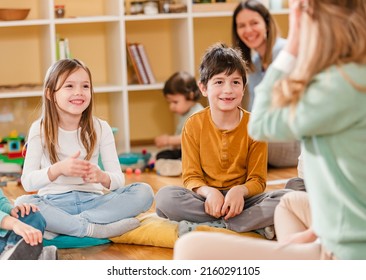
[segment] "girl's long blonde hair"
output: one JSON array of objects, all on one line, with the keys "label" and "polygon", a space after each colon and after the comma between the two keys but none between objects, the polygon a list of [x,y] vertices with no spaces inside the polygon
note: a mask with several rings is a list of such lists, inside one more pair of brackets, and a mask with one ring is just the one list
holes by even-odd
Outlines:
[{"label": "girl's long blonde hair", "polygon": [[89,105],[87,108],[82,114],[79,125],[81,129],[80,135],[81,141],[86,150],[87,154],[85,158],[87,160],[91,158],[96,145],[97,139],[96,132],[94,127],[92,110],[93,106],[94,94],[92,83],[92,77],[89,69],[84,63],[76,59],[64,59],[58,61],[48,69],[44,82],[43,106],[42,110],[41,127],[40,133],[45,137],[42,137],[46,149],[49,153],[51,163],[55,163],[59,160],[57,151],[58,149],[58,140],[59,116],[57,112],[55,93],[59,90],[69,75],[79,69],[84,69],[87,73],[90,80],[91,100]]},{"label": "girl's long blonde hair", "polygon": [[354,87],[361,91],[366,91],[366,87],[357,84],[341,69],[341,65],[352,62],[361,64],[366,62],[366,1],[362,0],[309,0],[308,6],[303,13],[301,24],[301,30],[297,63],[293,72],[286,78],[278,82],[274,87],[273,102],[273,107],[279,107],[290,106],[294,109],[314,75],[324,70],[332,65],[338,66],[341,73]]}]

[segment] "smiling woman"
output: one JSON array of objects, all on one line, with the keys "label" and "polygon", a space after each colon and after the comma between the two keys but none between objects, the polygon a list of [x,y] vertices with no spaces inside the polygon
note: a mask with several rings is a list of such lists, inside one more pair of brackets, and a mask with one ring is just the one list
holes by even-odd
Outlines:
[{"label": "smiling woman", "polygon": [[239,4],[234,11],[232,25],[232,40],[233,46],[237,47],[241,50],[244,60],[247,61],[249,72],[249,81],[250,103],[248,109],[251,111],[254,98],[254,88],[263,78],[265,71],[278,54],[285,44],[286,40],[282,38],[278,37],[278,28],[275,21],[267,8],[263,4],[256,0],[249,0],[239,3]]},{"label": "smiling woman", "polygon": [[[276,57],[285,44],[286,40],[278,36],[278,28],[274,19],[267,8],[263,4],[256,0],[250,0],[239,3],[234,11],[232,21],[232,41],[233,45],[241,50],[243,58],[247,63],[249,69],[248,78],[249,104],[247,110],[251,111],[255,97],[254,88],[261,82],[268,67]],[[275,167],[283,167],[296,166],[298,162],[298,157],[300,153],[300,145],[298,141],[292,142],[269,143],[268,148],[268,163]]]}]

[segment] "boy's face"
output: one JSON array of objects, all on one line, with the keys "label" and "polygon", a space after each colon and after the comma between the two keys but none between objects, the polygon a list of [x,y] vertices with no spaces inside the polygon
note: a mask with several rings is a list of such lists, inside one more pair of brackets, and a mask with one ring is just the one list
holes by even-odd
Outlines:
[{"label": "boy's face", "polygon": [[186,99],[185,95],[178,93],[174,94],[169,94],[165,95],[165,97],[169,105],[169,107],[170,111],[174,113],[179,115],[183,115],[188,112],[191,107],[192,107],[193,101],[189,100]]},{"label": "boy's face", "polygon": [[223,112],[235,110],[241,105],[242,98],[244,93],[244,86],[242,77],[238,71],[236,71],[228,76],[225,72],[215,75],[209,80],[206,87],[200,83],[200,89],[203,95],[208,98],[209,104],[212,110],[222,111]]}]

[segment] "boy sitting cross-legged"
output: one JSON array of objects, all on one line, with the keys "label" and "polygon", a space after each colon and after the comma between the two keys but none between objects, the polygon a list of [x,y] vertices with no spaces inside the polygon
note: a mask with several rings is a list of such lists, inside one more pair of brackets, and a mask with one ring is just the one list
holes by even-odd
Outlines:
[{"label": "boy sitting cross-legged", "polygon": [[267,143],[253,140],[248,134],[247,130],[250,114],[240,107],[247,79],[246,67],[240,52],[223,44],[216,44],[209,49],[203,57],[200,67],[200,75],[199,86],[203,96],[208,98],[209,106],[187,119],[182,134],[182,174],[184,187],[168,186],[159,190],[156,196],[156,211],[159,216],[179,222],[179,236],[195,229],[196,225],[206,225],[225,228],[238,232],[257,231],[269,239],[274,239],[273,218],[274,210],[283,195],[291,190],[280,190],[265,192],[267,171]]}]

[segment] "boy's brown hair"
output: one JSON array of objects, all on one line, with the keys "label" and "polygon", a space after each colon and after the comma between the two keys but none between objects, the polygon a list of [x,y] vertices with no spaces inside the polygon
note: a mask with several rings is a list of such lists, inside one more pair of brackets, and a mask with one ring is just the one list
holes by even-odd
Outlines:
[{"label": "boy's brown hair", "polygon": [[208,82],[213,76],[224,72],[228,75],[230,75],[236,71],[238,71],[242,77],[244,88],[247,83],[247,69],[246,64],[242,57],[240,50],[229,47],[223,43],[218,43],[211,46],[205,53],[201,61],[200,68],[199,66],[200,77],[199,81],[206,87]]}]

